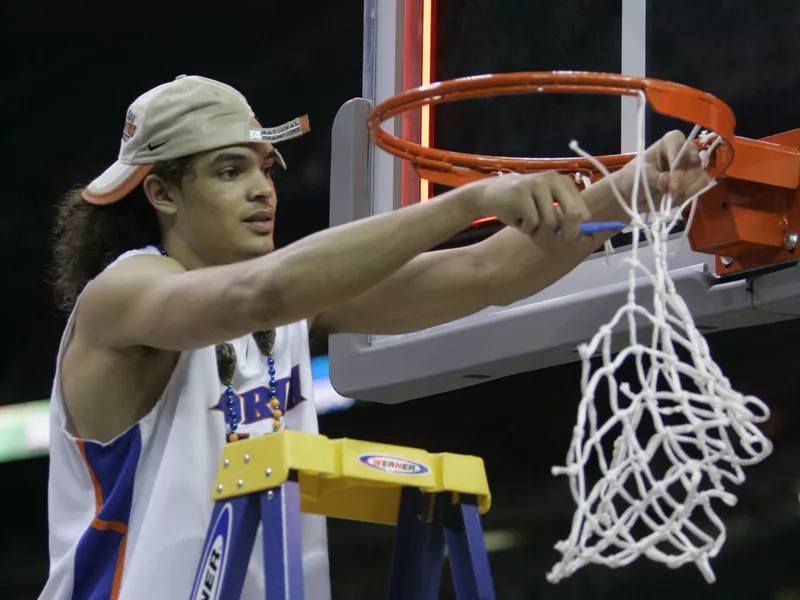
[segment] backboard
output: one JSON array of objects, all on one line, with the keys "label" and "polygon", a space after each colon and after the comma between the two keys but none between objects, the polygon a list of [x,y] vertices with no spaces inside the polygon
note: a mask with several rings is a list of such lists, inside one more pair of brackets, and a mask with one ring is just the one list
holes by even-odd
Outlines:
[{"label": "backboard", "polygon": [[[400,91],[435,81],[489,73],[566,70],[619,73],[663,79],[705,90],[729,104],[737,116],[736,135],[759,138],[800,127],[796,99],[800,78],[786,40],[796,40],[800,6],[788,2],[758,3],[634,0],[566,0],[550,3],[521,0],[365,0],[363,94],[343,106],[334,123],[331,180],[331,225],[335,225],[426,200],[442,190],[418,177],[410,165],[375,148],[368,138],[365,119],[373,106]],[[489,308],[461,320],[411,334],[392,336],[335,335],[329,340],[330,379],[341,395],[389,404],[440,393],[492,379],[578,360],[577,345],[589,339],[624,301],[627,270],[621,267],[627,241],[624,234],[614,240],[615,254],[596,253],[549,288],[509,306]],[[570,156],[569,142],[574,139],[593,155],[635,151],[635,99],[591,96],[518,96],[474,100],[422,109],[386,123],[383,127],[402,138],[439,148],[484,154],[536,157]],[[678,233],[673,241],[672,277],[702,331],[737,328],[800,316],[800,279],[795,265],[756,277],[719,278],[713,256],[694,252]],[[645,139],[650,143],[675,126],[688,133],[689,125],[648,114]],[[472,243],[498,230],[492,222],[477,224],[451,243]]]}]

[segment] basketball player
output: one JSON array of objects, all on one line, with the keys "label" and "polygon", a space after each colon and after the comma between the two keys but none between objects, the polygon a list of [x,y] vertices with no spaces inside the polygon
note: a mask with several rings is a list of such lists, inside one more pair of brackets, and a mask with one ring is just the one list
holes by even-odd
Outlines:
[{"label": "basketball player", "polygon": [[[60,205],[57,224],[55,288],[69,316],[58,355],[52,398],[49,495],[50,574],[41,599],[110,598],[117,600],[153,600],[189,598],[212,508],[210,490],[224,443],[287,428],[317,433],[308,344],[309,333],[358,332],[393,334],[421,329],[532,295],[567,273],[607,238],[579,235],[584,220],[625,220],[609,188],[611,179],[628,195],[634,184],[630,167],[580,193],[568,178],[552,173],[491,178],[452,190],[428,202],[319,232],[277,251],[272,245],[277,200],[271,174],[284,163],[276,146],[308,129],[304,118],[269,130],[257,123],[245,98],[228,85],[200,77],[183,76],[141,95],[128,109],[118,160],[91,183],[68,194]],[[707,183],[694,150],[672,176],[665,170],[685,138],[672,132],[646,152],[649,183],[685,197]],[[330,598],[325,520],[304,514],[302,537],[305,596],[314,600]],[[497,216],[507,228],[475,246],[426,254],[480,217]],[[241,598],[263,600],[262,542],[257,538]]]}]

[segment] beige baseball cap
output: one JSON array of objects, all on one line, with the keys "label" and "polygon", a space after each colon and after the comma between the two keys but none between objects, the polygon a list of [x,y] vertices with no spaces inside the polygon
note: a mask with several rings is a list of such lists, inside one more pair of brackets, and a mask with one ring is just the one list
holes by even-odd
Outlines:
[{"label": "beige baseball cap", "polygon": [[262,128],[244,96],[232,87],[214,80],[198,76],[180,75],[173,81],[158,86],[137,98],[127,111],[118,160],[85,188],[82,195],[87,202],[99,205],[111,204],[125,197],[141,183],[157,162],[178,158],[222,147],[247,143],[276,143],[297,137],[309,131],[308,117],[304,115],[277,127]]}]

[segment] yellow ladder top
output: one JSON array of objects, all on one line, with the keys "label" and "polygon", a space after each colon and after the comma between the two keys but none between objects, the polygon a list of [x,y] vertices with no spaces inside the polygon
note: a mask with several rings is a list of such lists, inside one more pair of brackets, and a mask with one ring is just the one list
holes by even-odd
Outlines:
[{"label": "yellow ladder top", "polygon": [[491,497],[483,461],[480,457],[447,453],[433,454],[421,449],[348,439],[331,440],[325,436],[290,430],[275,433],[236,441],[225,445],[212,492],[212,501],[268,490],[279,486],[289,479],[291,470],[298,473],[302,511],[336,518],[391,525],[396,525],[402,489],[410,486],[427,493],[452,492],[455,500],[458,494],[476,495],[480,514],[485,514],[490,509]]}]

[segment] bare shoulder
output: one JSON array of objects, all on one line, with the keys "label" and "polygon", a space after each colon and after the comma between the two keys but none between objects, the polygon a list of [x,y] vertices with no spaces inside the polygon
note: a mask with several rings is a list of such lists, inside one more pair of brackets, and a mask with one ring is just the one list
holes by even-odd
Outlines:
[{"label": "bare shoulder", "polygon": [[184,271],[177,262],[160,256],[142,255],[130,257],[102,273],[86,287],[76,308],[75,324],[64,354],[61,366],[61,387],[68,420],[67,426],[76,437],[104,442],[110,441],[146,415],[158,401],[177,361],[180,353],[115,342],[121,338],[115,331],[118,324],[124,320],[144,289],[161,278]]},{"label": "bare shoulder", "polygon": [[116,328],[124,319],[126,314],[150,288],[165,278],[185,272],[185,268],[176,261],[166,257],[157,255],[138,255],[126,259],[104,271],[85,287],[76,310],[76,330],[87,336],[95,339],[97,343],[117,347],[126,345],[121,339],[119,344],[113,334]]}]

